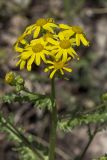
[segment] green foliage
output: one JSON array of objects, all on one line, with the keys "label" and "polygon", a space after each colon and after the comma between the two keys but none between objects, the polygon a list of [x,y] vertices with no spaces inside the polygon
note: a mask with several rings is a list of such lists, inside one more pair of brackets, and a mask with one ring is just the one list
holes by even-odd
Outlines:
[{"label": "green foliage", "polygon": [[[13,125],[13,116],[9,116],[7,119],[2,115],[4,114],[0,113],[0,129],[1,131],[6,133],[8,140],[13,141],[11,142],[15,142],[14,149],[16,151],[19,153],[19,159],[22,160],[35,160],[36,157],[38,159],[36,160],[45,159],[41,157],[46,157],[47,152],[48,154],[48,149],[41,144],[40,145],[37,141],[33,142],[34,140],[33,136],[29,135],[28,134],[27,138],[25,137],[23,132],[22,131],[23,129],[22,128],[18,128],[18,129],[14,126]],[[38,154],[42,155],[42,156],[38,158]],[[44,156],[42,154],[43,152]]]},{"label": "green foliage", "polygon": [[11,104],[13,102],[20,102],[18,103],[25,102],[32,103],[37,107],[42,108],[46,108],[50,110],[51,110],[51,101],[50,97],[45,95],[35,94],[34,93],[22,90],[18,93],[9,93],[5,95],[2,97],[2,101],[5,103],[7,103]]},{"label": "green foliage", "polygon": [[95,110],[91,110],[93,111],[90,110],[88,113],[88,110],[85,114],[84,111],[81,115],[80,113],[76,115],[74,116],[76,117],[72,117],[72,116],[66,119],[61,119],[58,123],[58,127],[62,130],[66,132],[70,131],[75,127],[80,126],[85,124],[86,125],[90,124],[91,123],[98,124],[96,123],[100,124],[98,123],[103,123],[107,122],[107,105],[105,104],[103,104],[95,108]]},{"label": "green foliage", "polygon": [[24,146],[19,146],[21,147],[17,148],[17,150],[19,153],[19,159],[22,160],[35,160],[35,158],[38,158],[36,156],[28,147]]},{"label": "green foliage", "polygon": [[107,154],[104,154],[106,155],[99,157],[101,158],[95,159],[92,160],[107,160]]}]

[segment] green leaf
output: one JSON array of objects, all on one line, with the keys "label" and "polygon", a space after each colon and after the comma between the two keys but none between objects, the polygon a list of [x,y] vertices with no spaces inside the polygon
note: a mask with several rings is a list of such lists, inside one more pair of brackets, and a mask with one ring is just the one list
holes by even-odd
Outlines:
[{"label": "green leaf", "polygon": [[82,114],[84,115],[79,115],[73,118],[69,118],[64,120],[60,120],[58,123],[58,127],[62,130],[66,132],[70,131],[75,127],[80,126],[85,124],[86,125],[92,123],[102,123],[107,122],[107,111],[106,107],[104,108],[103,109],[104,105],[103,107],[93,113],[85,114],[86,115]]},{"label": "green leaf", "polygon": [[5,95],[1,98],[4,103],[9,103],[9,104],[13,102],[24,102],[33,103],[36,107],[43,108],[48,108],[46,109],[51,110],[52,105],[51,104],[51,98],[47,95],[38,94],[23,90],[21,90],[20,93],[9,93]]}]

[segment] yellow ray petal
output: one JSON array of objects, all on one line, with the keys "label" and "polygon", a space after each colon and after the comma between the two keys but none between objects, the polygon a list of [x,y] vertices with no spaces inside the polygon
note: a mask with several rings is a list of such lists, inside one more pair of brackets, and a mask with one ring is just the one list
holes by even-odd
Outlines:
[{"label": "yellow ray petal", "polygon": [[39,66],[41,62],[41,59],[40,54],[36,54],[35,59],[36,65],[38,65]]},{"label": "yellow ray petal", "polygon": [[53,50],[59,47],[57,46],[47,46],[46,49],[49,50]]},{"label": "yellow ray petal", "polygon": [[70,42],[72,46],[76,45],[76,39],[75,38],[71,38],[70,41]]},{"label": "yellow ray petal", "polygon": [[59,43],[60,42],[53,40],[55,39],[49,38],[47,38],[47,41],[52,44],[54,45],[58,45]]},{"label": "yellow ray petal", "polygon": [[80,46],[80,34],[76,34],[76,45],[79,46]]},{"label": "yellow ray petal", "polygon": [[46,59],[44,55],[45,54],[41,54],[41,57],[44,62],[47,63]]},{"label": "yellow ray petal", "polygon": [[20,40],[20,43],[24,45],[25,44],[27,44],[27,41],[25,39],[21,39],[23,40]]},{"label": "yellow ray petal", "polygon": [[60,69],[61,74],[64,75],[64,73],[62,69]]},{"label": "yellow ray petal", "polygon": [[58,36],[60,40],[64,40],[64,36],[63,32],[60,32],[58,35]]},{"label": "yellow ray petal", "polygon": [[14,47],[15,51],[19,52],[23,52],[23,48],[19,47],[18,44],[17,45],[16,43]]},{"label": "yellow ray petal", "polygon": [[83,46],[89,46],[89,41],[87,41],[83,34],[80,34],[80,38],[81,42],[85,45]]},{"label": "yellow ray petal", "polygon": [[77,54],[75,50],[71,47],[69,50],[71,52],[75,55],[77,56]]},{"label": "yellow ray petal", "polygon": [[57,25],[53,23],[48,23],[44,25],[46,26],[50,26],[54,28],[58,28],[58,25]]},{"label": "yellow ray petal", "polygon": [[27,35],[31,34],[31,33],[35,27],[34,23],[33,25],[28,26],[25,31],[24,34]]},{"label": "yellow ray petal", "polygon": [[41,27],[39,25],[35,30],[33,36],[33,38],[37,38],[40,32]]},{"label": "yellow ray petal", "polygon": [[48,72],[49,70],[48,66],[47,68],[44,69],[44,72]]},{"label": "yellow ray petal", "polygon": [[62,58],[61,57],[63,53],[61,52],[63,51],[59,51],[56,55],[56,59]]},{"label": "yellow ray petal", "polygon": [[63,62],[66,62],[67,60],[67,53],[66,49],[63,53],[63,59],[62,57]]},{"label": "yellow ray petal", "polygon": [[57,70],[58,69],[54,69],[51,73],[49,77],[52,79],[54,75]]},{"label": "yellow ray petal", "polygon": [[70,54],[74,59],[75,55],[77,58],[78,56],[74,49],[72,48],[68,49],[69,56]]},{"label": "yellow ray petal", "polygon": [[70,38],[73,34],[74,35],[75,32],[72,31],[72,29],[68,29],[70,30],[66,30],[62,31],[65,37],[69,39],[69,36]]},{"label": "yellow ray petal", "polygon": [[43,26],[44,29],[50,31],[48,32],[54,33],[52,28],[46,24],[46,25]]},{"label": "yellow ray petal", "polygon": [[72,72],[72,69],[70,68],[64,67],[62,68],[68,72]]},{"label": "yellow ray petal", "polygon": [[16,64],[17,67],[21,62],[23,60],[20,59]]},{"label": "yellow ray petal", "polygon": [[28,52],[23,52],[21,55],[21,59],[26,60],[34,53],[32,52],[26,51]]},{"label": "yellow ray petal", "polygon": [[46,68],[45,67],[44,72],[48,72],[49,70],[55,68],[52,66],[50,66]]},{"label": "yellow ray petal", "polygon": [[22,60],[20,64],[20,70],[24,69],[26,62],[27,61]]},{"label": "yellow ray petal", "polygon": [[35,55],[34,53],[28,61],[27,64],[27,70],[30,71],[31,71],[31,66],[34,61],[35,57]]},{"label": "yellow ray petal", "polygon": [[59,24],[59,27],[62,29],[69,29],[71,27],[65,24]]},{"label": "yellow ray petal", "polygon": [[54,62],[47,60],[47,63],[50,64],[54,64]]}]

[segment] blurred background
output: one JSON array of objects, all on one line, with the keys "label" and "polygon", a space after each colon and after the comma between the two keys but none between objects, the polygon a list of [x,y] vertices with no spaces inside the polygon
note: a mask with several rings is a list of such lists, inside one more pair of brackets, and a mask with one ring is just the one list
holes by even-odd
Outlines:
[{"label": "blurred background", "polygon": [[[4,83],[4,77],[6,73],[11,70],[21,74],[26,79],[26,85],[30,91],[34,91],[42,93],[50,93],[50,86],[49,81],[41,69],[36,66],[33,66],[33,70],[30,73],[25,70],[20,72],[19,68],[15,67],[15,62],[14,58],[16,54],[13,48],[14,43],[24,30],[26,26],[27,26],[35,22],[38,18],[45,17],[50,17],[55,18],[56,22],[61,23],[67,23],[73,25],[78,25],[84,28],[84,30],[90,42],[90,47],[79,47],[78,53],[80,56],[80,62],[72,62],[73,70],[72,74],[66,75],[69,80],[58,80],[56,85],[57,97],[58,110],[59,114],[63,114],[65,112],[70,112],[75,106],[82,110],[90,109],[100,103],[100,98],[102,94],[107,91],[107,0],[9,0],[11,1],[4,0],[0,0],[0,96],[4,95],[4,93],[10,92],[14,89]],[[32,104],[21,104],[16,103],[12,104],[1,104],[1,109],[6,116],[10,113],[14,113],[15,123],[17,125],[23,125],[26,131],[42,138],[48,141],[49,137],[49,127],[50,123],[48,111],[34,108]],[[81,153],[81,151],[85,146],[88,139],[86,126],[82,126],[73,130],[71,133],[65,133],[58,131],[57,146],[65,152],[67,157],[74,157]],[[85,160],[90,160],[97,157],[102,154],[107,153],[107,134],[105,130],[97,135],[90,147],[85,157]],[[18,156],[12,148],[13,144],[12,142],[7,141],[5,135],[2,133],[0,133],[0,160],[18,160]],[[60,157],[57,157],[58,160],[64,160]]]}]

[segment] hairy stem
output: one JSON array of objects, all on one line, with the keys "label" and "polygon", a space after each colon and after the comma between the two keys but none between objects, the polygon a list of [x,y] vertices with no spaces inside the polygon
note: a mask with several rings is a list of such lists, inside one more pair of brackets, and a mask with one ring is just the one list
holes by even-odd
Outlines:
[{"label": "hairy stem", "polygon": [[51,97],[52,105],[51,118],[51,122],[52,120],[51,124],[52,122],[51,127],[50,138],[49,153],[49,160],[54,160],[55,158],[55,153],[56,139],[56,135],[57,121],[57,110],[55,100],[55,86],[54,79],[52,79],[51,82]]}]

